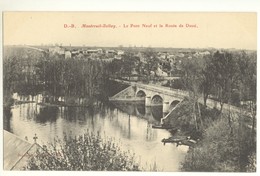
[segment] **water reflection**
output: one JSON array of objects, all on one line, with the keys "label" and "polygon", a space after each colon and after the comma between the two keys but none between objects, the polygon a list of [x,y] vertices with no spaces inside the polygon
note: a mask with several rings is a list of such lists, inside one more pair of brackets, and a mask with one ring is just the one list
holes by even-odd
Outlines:
[{"label": "water reflection", "polygon": [[163,118],[163,107],[161,106],[152,106],[151,109],[151,113],[152,117],[158,121],[160,121],[161,118]]},{"label": "water reflection", "polygon": [[99,131],[101,135],[115,138],[122,146],[122,150],[128,150],[132,151],[143,166],[148,165],[148,166],[153,165],[155,161],[157,166],[165,171],[178,171],[179,167],[179,163],[183,160],[186,152],[181,150],[181,147],[176,148],[176,145],[167,145],[163,146],[161,139],[170,137],[170,133],[165,130],[157,130],[152,128],[152,124],[160,123],[160,118],[162,117],[162,113],[158,107],[145,107],[144,104],[104,104],[99,102],[95,105],[86,108],[80,107],[46,107],[40,106],[35,103],[28,103],[14,106],[11,110],[12,117],[10,118],[9,122],[6,122],[6,129],[23,138],[27,135],[29,142],[33,142],[32,138],[36,132],[38,139],[38,143],[45,144],[52,141],[57,137],[62,138],[64,132],[71,133],[74,135],[82,134],[88,130],[95,132]]},{"label": "water reflection", "polygon": [[139,115],[144,116],[147,111],[145,109],[144,104],[140,104],[140,105],[136,107],[136,111],[137,115]]},{"label": "water reflection", "polygon": [[3,114],[3,124],[4,130],[6,130],[12,132],[11,127],[11,121],[10,123],[12,115],[11,108],[9,107],[4,107],[3,110],[4,111]]},{"label": "water reflection", "polygon": [[[41,107],[35,109],[37,109],[36,119],[34,120],[38,123],[54,122],[56,121],[58,117],[58,113],[59,109],[58,107],[46,106],[39,106]],[[28,109],[29,111],[29,108]]]},{"label": "water reflection", "polygon": [[116,107],[122,111],[130,115],[140,117],[145,119],[150,123],[158,125],[160,122],[161,118],[163,118],[163,107],[159,105],[157,106],[145,106],[145,104],[143,103],[134,103],[129,102],[125,103],[121,102],[113,102],[113,103],[115,106]]}]

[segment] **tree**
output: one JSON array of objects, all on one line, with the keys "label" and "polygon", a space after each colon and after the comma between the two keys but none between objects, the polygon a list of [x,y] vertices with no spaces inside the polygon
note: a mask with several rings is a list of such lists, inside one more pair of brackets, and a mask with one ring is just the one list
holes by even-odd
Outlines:
[{"label": "tree", "polygon": [[[193,148],[191,148],[188,152],[184,162],[182,164],[182,171],[189,171],[225,172],[246,172],[246,165],[249,159],[248,153],[250,152],[249,148],[249,144],[248,135],[250,131],[245,125],[242,130],[243,133],[229,133],[229,127],[227,118],[223,118],[216,121],[210,126],[207,129],[203,135],[203,139]],[[239,126],[237,122],[234,125],[234,131],[238,131]]]},{"label": "tree", "polygon": [[145,50],[143,54],[146,61],[145,68],[147,71],[148,77],[150,78],[151,71],[157,72],[156,71],[158,67],[159,59],[157,57],[156,53],[153,49],[149,48]]},{"label": "tree", "polygon": [[107,68],[107,69],[112,77],[112,75],[120,74],[119,75],[120,76],[121,76],[120,73],[120,70],[122,66],[122,60],[118,60],[116,59],[114,60],[110,63],[108,63]]},{"label": "tree", "polygon": [[214,74],[211,69],[210,64],[212,57],[212,55],[208,55],[210,56],[206,56],[202,59],[204,60],[202,67],[202,72],[201,70],[202,76],[202,78],[201,89],[203,93],[203,96],[204,106],[207,106],[207,100],[210,93],[212,89],[214,81]]},{"label": "tree", "polygon": [[[190,97],[190,101],[192,101],[193,105],[193,112],[194,118],[196,125],[197,130],[198,128],[198,121],[199,119],[202,126],[202,123],[200,109],[198,101],[201,95],[201,86],[203,83],[203,77],[202,72],[204,63],[204,60],[199,58],[195,59],[189,58],[185,58],[187,59],[183,59],[182,64],[183,73],[182,78],[183,84],[185,87],[189,92]],[[196,111],[198,110],[198,113]],[[198,118],[197,115],[197,113],[198,114]]]},{"label": "tree", "polygon": [[254,143],[255,137],[255,132],[256,112],[256,54],[255,52],[251,53],[247,53],[244,51],[237,53],[236,57],[238,58],[239,76],[239,81],[240,99],[244,101],[249,101],[249,107],[247,107],[247,110],[249,110],[252,117],[252,134],[251,132],[252,143]]},{"label": "tree", "polygon": [[234,58],[232,54],[228,52],[221,52],[217,51],[213,56],[210,63],[209,68],[214,76],[214,86],[216,87],[217,91],[217,96],[221,107],[220,111],[222,112],[223,107],[224,103],[228,103],[230,104],[232,89],[233,89],[235,84],[236,84],[237,70],[237,66],[235,62]]},{"label": "tree", "polygon": [[67,135],[65,134],[63,139],[55,139],[53,143],[48,146],[45,145],[43,148],[38,146],[35,152],[29,158],[27,165],[25,169],[28,170],[63,170],[98,171],[140,171],[145,169],[138,164],[134,155],[129,151],[123,151],[117,143],[111,138],[106,137],[106,136],[102,138],[98,131],[97,135],[88,131],[81,135],[77,136]]},{"label": "tree", "polygon": [[122,58],[122,62],[123,60],[122,65],[123,73],[130,78],[132,72],[135,67],[134,53],[132,51],[129,51],[125,52],[125,53]]}]

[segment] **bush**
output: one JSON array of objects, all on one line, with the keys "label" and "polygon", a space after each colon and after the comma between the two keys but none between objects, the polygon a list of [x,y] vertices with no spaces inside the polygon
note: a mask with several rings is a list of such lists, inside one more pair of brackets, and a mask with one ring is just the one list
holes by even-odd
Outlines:
[{"label": "bush", "polygon": [[141,170],[138,164],[134,161],[135,159],[134,155],[130,153],[130,151],[127,152],[121,151],[119,145],[115,143],[113,139],[102,139],[100,135],[87,132],[87,133],[75,137],[64,135],[63,141],[57,140],[47,149],[47,147],[39,148],[34,155],[33,154],[28,163],[27,170],[75,170],[98,171],[137,171]]},{"label": "bush", "polygon": [[[220,119],[213,122],[212,126],[206,129],[202,141],[194,148],[190,149],[185,159],[184,163],[182,163],[182,171],[207,171],[230,172],[236,172],[255,171],[254,164],[253,165],[254,160],[249,157],[254,151],[255,144],[250,143],[252,142],[250,136],[251,136],[250,129],[244,125],[238,120],[232,123],[232,131],[229,125],[227,118],[223,114],[223,118]],[[251,158],[255,158],[252,155]],[[251,169],[247,169],[248,166]]]}]

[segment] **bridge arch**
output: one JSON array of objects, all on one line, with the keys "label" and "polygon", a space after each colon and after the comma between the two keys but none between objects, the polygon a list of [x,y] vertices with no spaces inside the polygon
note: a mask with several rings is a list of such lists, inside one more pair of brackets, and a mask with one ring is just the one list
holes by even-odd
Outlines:
[{"label": "bridge arch", "polygon": [[171,102],[170,106],[170,110],[173,110],[171,109],[175,108],[175,106],[181,101],[177,100],[175,100]]},{"label": "bridge arch", "polygon": [[153,119],[159,122],[160,122],[161,118],[163,118],[163,107],[161,106],[152,106],[151,109],[151,114]]},{"label": "bridge arch", "polygon": [[143,90],[139,90],[138,92],[137,90],[136,97],[145,97],[146,95],[146,94]]},{"label": "bridge arch", "polygon": [[145,106],[144,104],[137,104],[136,107],[136,112],[138,115],[145,116],[146,113]]},{"label": "bridge arch", "polygon": [[162,105],[163,103],[163,99],[159,94],[158,96],[157,94],[153,96],[151,100],[151,103],[154,105]]}]

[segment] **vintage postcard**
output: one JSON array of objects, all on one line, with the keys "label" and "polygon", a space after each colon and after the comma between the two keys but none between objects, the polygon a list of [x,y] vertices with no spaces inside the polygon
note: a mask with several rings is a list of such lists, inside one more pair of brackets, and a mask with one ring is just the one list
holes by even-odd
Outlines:
[{"label": "vintage postcard", "polygon": [[257,38],[257,12],[103,12],[32,12],[3,12],[3,58],[2,62],[3,74],[3,170],[8,171],[34,170],[47,171],[136,171],[159,172],[256,172],[256,126]]}]

